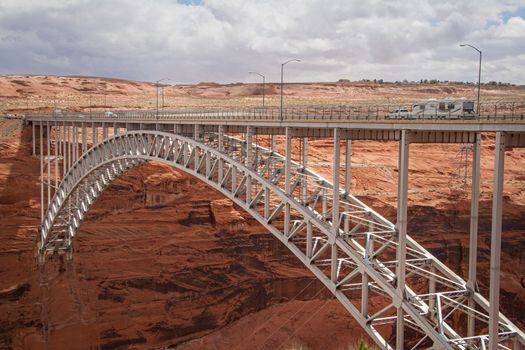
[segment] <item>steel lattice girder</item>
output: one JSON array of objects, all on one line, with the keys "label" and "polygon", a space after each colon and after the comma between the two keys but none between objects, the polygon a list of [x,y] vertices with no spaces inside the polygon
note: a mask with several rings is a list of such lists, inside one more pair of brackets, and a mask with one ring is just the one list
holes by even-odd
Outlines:
[{"label": "steel lattice girder", "polygon": [[[289,196],[284,190],[287,185],[282,175],[286,161],[282,155],[257,146],[252,146],[260,158],[260,162],[246,162],[246,146],[238,139],[227,137],[223,146],[224,152],[220,152],[215,137],[210,137],[207,144],[175,134],[156,131],[134,131],[110,137],[86,152],[68,171],[53,198],[42,225],[40,249],[44,252],[61,248],[68,249],[83,218],[96,199],[113,180],[129,169],[146,161],[155,160],[169,164],[187,172],[220,191],[248,212],[290,249],[328,288],[357,320],[378,345],[389,350],[391,346],[375,327],[390,322],[391,316],[380,317],[392,309],[401,307],[407,325],[423,335],[420,342],[428,339],[438,348],[466,348],[474,342],[463,337],[446,322],[450,314],[442,316],[453,295],[457,306],[451,311],[474,312],[465,305],[470,296],[486,313],[489,305],[481,295],[468,291],[463,280],[413,240],[407,236],[407,284],[403,294],[398,294],[395,267],[398,261],[381,259],[388,250],[395,251],[398,243],[395,226],[352,195],[339,191],[341,207],[340,222],[347,220],[348,228],[342,230],[338,224],[335,235],[327,199],[333,191],[331,183],[312,171],[290,161]],[[362,293],[361,309],[368,309],[368,291],[384,296],[391,301],[371,316],[352,303],[352,291],[360,289]],[[413,276],[422,277],[434,285],[430,293],[417,292],[408,280]],[[308,177],[308,190],[316,199],[302,202],[298,193],[304,176]],[[522,335],[511,322],[502,316],[501,335]],[[335,266],[335,278],[326,272],[326,267]],[[323,205],[320,213],[317,207],[320,192]],[[339,252],[330,258],[329,246]],[[225,173],[219,175],[219,167],[210,164],[221,164]],[[476,311],[479,319],[486,319],[486,314]],[[444,307],[442,302],[445,296],[449,302]],[[370,248],[374,241],[378,246]],[[356,278],[360,283],[351,283]]]}]

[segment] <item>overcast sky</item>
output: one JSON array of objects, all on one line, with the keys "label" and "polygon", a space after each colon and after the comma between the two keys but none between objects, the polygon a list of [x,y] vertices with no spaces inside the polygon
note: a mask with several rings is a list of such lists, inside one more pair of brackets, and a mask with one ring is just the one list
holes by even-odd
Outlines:
[{"label": "overcast sky", "polygon": [[203,81],[228,82],[257,82],[259,77],[246,73],[254,70],[266,75],[268,81],[278,81],[280,77],[280,63],[291,58],[299,58],[303,62],[286,65],[285,81],[335,81],[342,78],[354,80],[380,78],[391,81],[428,79],[477,81],[478,53],[469,47],[459,48],[460,43],[470,43],[483,51],[482,82],[491,80],[525,84],[525,0],[519,0],[298,0],[72,0],[0,0],[0,74],[28,73],[39,74],[107,76],[152,81],[165,77],[181,83],[194,83]]}]

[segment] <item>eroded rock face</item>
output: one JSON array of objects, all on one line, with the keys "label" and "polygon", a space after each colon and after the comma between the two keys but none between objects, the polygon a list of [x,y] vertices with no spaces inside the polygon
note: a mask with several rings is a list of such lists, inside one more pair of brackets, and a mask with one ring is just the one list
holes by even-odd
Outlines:
[{"label": "eroded rock face", "polygon": [[[53,348],[99,348],[106,349],[147,348],[182,345],[184,349],[220,348],[225,350],[241,344],[251,347],[272,348],[288,344],[320,349],[326,344],[347,348],[363,336],[362,331],[346,312],[292,255],[254,220],[219,193],[185,174],[158,163],[148,163],[130,171],[114,182],[93,207],[78,233],[73,262],[55,258],[47,266],[47,288],[41,288],[34,252],[39,215],[38,159],[30,156],[30,129],[21,136],[1,140],[0,177],[0,226],[0,345],[11,348]],[[434,145],[430,148],[411,147],[409,232],[455,271],[465,276],[468,252],[469,196],[451,191],[447,183],[455,170],[454,160],[444,160],[454,149]],[[502,292],[502,311],[524,327],[524,262],[524,151],[514,150],[508,154],[506,167]],[[391,220],[395,220],[395,204],[397,143],[354,142],[353,190],[361,194],[364,201]],[[481,290],[487,292],[490,239],[491,140],[484,140],[482,198],[480,209],[480,253],[479,274]],[[332,151],[330,142],[312,141],[311,162],[324,161]],[[330,178],[330,169],[319,165],[316,170]]]}]

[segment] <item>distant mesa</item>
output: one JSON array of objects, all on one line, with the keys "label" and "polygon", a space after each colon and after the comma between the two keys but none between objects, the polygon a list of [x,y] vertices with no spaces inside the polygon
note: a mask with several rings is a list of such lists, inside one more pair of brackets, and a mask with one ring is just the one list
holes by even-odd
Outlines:
[{"label": "distant mesa", "polygon": [[201,86],[218,86],[221,85],[215,82],[200,82],[196,85]]}]

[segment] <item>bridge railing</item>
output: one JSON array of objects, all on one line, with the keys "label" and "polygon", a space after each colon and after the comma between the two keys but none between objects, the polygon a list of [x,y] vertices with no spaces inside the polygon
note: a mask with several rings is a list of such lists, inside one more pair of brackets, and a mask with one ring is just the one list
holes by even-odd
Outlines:
[{"label": "bridge railing", "polygon": [[81,112],[60,112],[40,114],[30,114],[30,118],[46,118],[53,117],[57,119],[82,118],[86,120],[123,120],[134,121],[155,120],[162,121],[185,120],[264,120],[273,121],[277,120],[288,121],[325,121],[394,120],[406,120],[431,121],[436,119],[445,120],[456,120],[460,119],[473,120],[525,120],[525,101],[517,102],[503,102],[499,101],[495,103],[480,103],[480,114],[474,113],[467,113],[455,114],[451,111],[440,111],[436,110],[430,113],[414,112],[411,106],[401,105],[350,105],[323,107],[316,106],[312,107],[287,107],[281,111],[278,107],[258,108],[216,108],[165,110],[145,110]]}]

